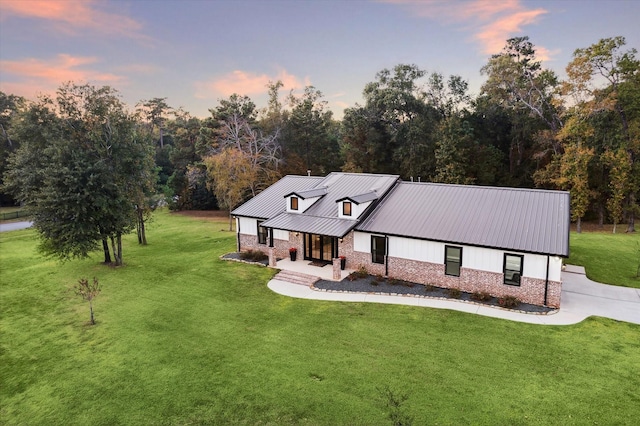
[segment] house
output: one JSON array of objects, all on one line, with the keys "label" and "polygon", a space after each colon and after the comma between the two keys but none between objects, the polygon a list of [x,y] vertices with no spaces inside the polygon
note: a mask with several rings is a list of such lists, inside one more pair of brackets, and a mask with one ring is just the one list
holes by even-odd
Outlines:
[{"label": "house", "polygon": [[321,262],[332,262],[340,256],[345,256],[347,268],[353,269],[363,266],[371,273],[419,283],[471,292],[487,292],[494,296],[514,296],[526,303],[554,307],[560,306],[562,258],[569,256],[569,193],[560,191],[406,182],[395,175],[352,173],[332,173],[325,177],[286,176],[232,212],[237,224],[238,251],[259,250],[279,258],[287,257],[290,247],[296,248],[302,259]]}]

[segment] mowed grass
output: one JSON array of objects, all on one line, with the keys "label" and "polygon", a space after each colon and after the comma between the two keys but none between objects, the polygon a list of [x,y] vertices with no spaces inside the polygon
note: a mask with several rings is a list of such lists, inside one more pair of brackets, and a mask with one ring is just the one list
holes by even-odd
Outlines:
[{"label": "mowed grass", "polygon": [[640,233],[619,233],[615,234],[602,232],[586,232],[580,233],[572,232],[570,236],[570,257],[564,263],[586,266],[586,275],[594,281],[609,284],[636,288],[640,288],[640,279],[636,275],[640,266]]},{"label": "mowed grass", "polygon": [[[11,425],[179,425],[192,424],[287,425],[390,425],[388,403],[382,396],[384,388],[408,397],[399,410],[420,425],[502,424],[535,425],[562,424],[637,424],[640,412],[640,326],[599,318],[589,319],[578,325],[550,327],[516,323],[451,311],[403,306],[299,300],[273,294],[265,285],[275,271],[266,268],[218,260],[218,255],[235,250],[234,234],[224,231],[227,222],[213,223],[160,212],[148,228],[149,246],[137,246],[134,235],[125,238],[125,267],[117,269],[101,266],[99,254],[88,260],[59,263],[43,259],[35,251],[35,232],[28,230],[0,234],[0,423]],[[96,326],[88,325],[88,305],[69,290],[80,277],[98,278],[104,289],[95,301]]]}]

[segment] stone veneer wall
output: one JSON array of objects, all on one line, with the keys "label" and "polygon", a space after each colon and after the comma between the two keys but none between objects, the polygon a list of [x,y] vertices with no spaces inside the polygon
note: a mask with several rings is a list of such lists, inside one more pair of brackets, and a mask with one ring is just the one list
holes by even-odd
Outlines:
[{"label": "stone veneer wall", "polygon": [[[486,292],[495,297],[508,296],[513,296],[525,303],[540,305],[544,305],[544,296],[545,280],[522,277],[520,286],[507,285],[503,283],[504,274],[465,268],[461,268],[459,277],[445,275],[445,265],[399,258],[389,257],[388,275],[391,277],[423,284],[430,284],[445,288],[457,288],[468,293],[479,292]],[[547,306],[558,308],[560,303],[561,282],[549,281],[547,299]]]},{"label": "stone veneer wall", "polygon": [[[302,234],[296,236],[293,232],[289,232],[289,240],[285,240],[273,239],[276,258],[284,258],[289,257],[289,249],[294,246],[298,251],[298,259],[303,255],[303,239]],[[239,234],[241,251],[255,250],[260,251],[268,255],[270,246],[267,244],[259,244],[257,235],[240,234]]]},{"label": "stone veneer wall", "polygon": [[[388,277],[424,284],[429,284],[445,288],[456,288],[466,292],[486,292],[495,297],[508,296],[515,296],[522,302],[538,305],[544,305],[544,294],[545,280],[526,277],[522,277],[520,286],[507,285],[503,283],[503,274],[466,268],[461,268],[459,277],[445,275],[445,265],[393,257],[388,256]],[[349,232],[339,243],[338,254],[346,257],[346,269],[357,269],[361,266],[365,267],[370,274],[377,275],[386,275],[386,265],[372,263],[371,253],[357,252],[353,250],[353,232]],[[274,239],[275,254],[279,258],[289,257],[289,247],[295,247],[298,251],[298,259],[303,259],[303,234],[296,235],[291,231],[289,241]],[[239,234],[242,252],[251,249],[269,253],[268,245],[258,244],[256,235]],[[561,293],[561,282],[549,281],[548,285],[547,306],[559,308]]]}]

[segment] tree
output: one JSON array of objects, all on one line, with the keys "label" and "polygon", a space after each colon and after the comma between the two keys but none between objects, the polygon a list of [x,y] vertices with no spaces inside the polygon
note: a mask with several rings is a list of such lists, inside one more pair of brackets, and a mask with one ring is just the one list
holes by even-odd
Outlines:
[{"label": "tree", "polygon": [[95,324],[94,313],[92,304],[93,300],[98,296],[101,290],[98,279],[94,277],[92,282],[85,278],[81,278],[78,283],[74,288],[76,294],[81,297],[89,303],[90,311],[90,321],[93,326]]},{"label": "tree", "polygon": [[436,172],[433,181],[452,184],[469,184],[473,182],[473,178],[469,176],[468,165],[473,161],[469,157],[473,140],[473,131],[468,122],[454,116],[446,119],[442,120],[438,127],[435,155],[436,163]]},{"label": "tree", "polygon": [[369,116],[380,120],[376,127],[383,130],[384,137],[375,141],[384,146],[373,147],[375,151],[392,154],[390,165],[394,172],[402,175],[406,178],[422,176],[426,178],[434,174],[435,166],[433,131],[438,119],[437,111],[425,101],[426,95],[420,84],[420,79],[425,76],[426,72],[415,65],[399,64],[391,70],[384,69],[376,74],[376,81],[366,84],[363,94],[366,102],[365,108],[375,113]]},{"label": "tree", "polygon": [[[257,178],[257,170],[252,166],[250,158],[235,147],[228,146],[219,153],[204,159],[208,174],[207,186],[214,191],[219,203],[222,208],[226,209],[230,212],[247,198],[248,193],[250,193],[252,184]],[[229,230],[232,230],[233,222],[231,214],[229,216]]]},{"label": "tree", "polygon": [[[608,202],[611,214],[617,219],[621,196],[624,200],[628,219],[627,232],[635,232],[634,217],[640,210],[636,197],[640,186],[640,168],[637,164],[637,158],[640,154],[640,70],[640,62],[636,57],[636,49],[622,50],[626,44],[625,37],[604,38],[587,48],[575,49],[573,61],[567,67],[568,80],[567,89],[569,93],[581,95],[586,98],[583,102],[592,116],[598,115],[605,116],[613,111],[617,117],[614,133],[606,136],[615,140],[606,147],[617,153],[613,154],[605,148],[602,152],[604,160],[614,167],[611,177],[612,199]],[[616,151],[620,149],[626,149],[626,157]],[[597,84],[602,81],[606,82],[605,87]],[[618,193],[622,187],[626,191],[622,194]],[[624,177],[626,182],[619,181]]]},{"label": "tree", "polygon": [[159,139],[160,148],[164,149],[164,134],[166,117],[173,109],[166,102],[166,98],[154,98],[149,100],[143,100],[138,103],[138,112],[145,118],[149,124],[151,132],[152,134],[154,129],[157,129],[159,134]]},{"label": "tree", "polygon": [[32,212],[35,226],[41,237],[40,249],[46,254],[63,259],[87,256],[101,241],[106,263],[110,263],[109,240],[116,265],[122,265],[122,235],[133,229],[136,219],[135,206],[146,185],[154,178],[151,147],[137,134],[135,117],[126,110],[115,90],[109,87],[96,88],[88,85],[79,86],[68,83],[59,88],[55,100],[45,97],[33,104],[21,115],[16,129],[17,135],[23,143],[10,160],[11,168],[5,175],[7,188]]},{"label": "tree", "polygon": [[607,201],[607,207],[611,218],[613,222],[613,233],[616,233],[617,224],[622,221],[624,208],[623,205],[625,195],[628,191],[629,175],[632,169],[629,153],[623,147],[616,150],[607,150],[603,156],[605,162],[610,168],[610,179],[609,186],[611,191],[611,195]]},{"label": "tree", "polygon": [[543,69],[540,62],[535,57],[536,50],[527,36],[508,39],[506,45],[501,53],[492,56],[487,64],[481,69],[481,73],[487,76],[487,80],[482,87],[482,91],[510,108],[526,111],[539,119],[554,133],[562,127],[558,102],[555,96],[559,84],[559,80],[553,71]]},{"label": "tree", "polygon": [[[19,147],[19,141],[14,138],[12,133],[12,128],[13,122],[19,111],[23,109],[26,103],[25,99],[21,97],[13,95],[8,95],[0,91],[0,182],[0,189],[2,186],[2,177],[7,167],[8,157]],[[14,200],[0,192],[0,206],[5,204],[14,205]]]},{"label": "tree", "polygon": [[[314,174],[319,174],[323,175],[333,171],[339,170],[341,163],[337,132],[337,125],[333,123],[331,111],[327,109],[327,103],[322,98],[323,94],[312,86],[307,86],[301,96],[297,97],[291,92],[287,99],[291,110],[282,130],[282,139],[283,153],[286,164],[287,170],[294,173],[305,173],[308,169]],[[291,166],[299,166],[295,168]]]}]

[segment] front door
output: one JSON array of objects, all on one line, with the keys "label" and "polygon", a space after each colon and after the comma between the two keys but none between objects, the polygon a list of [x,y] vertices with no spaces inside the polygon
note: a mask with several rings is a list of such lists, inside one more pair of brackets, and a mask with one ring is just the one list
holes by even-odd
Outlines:
[{"label": "front door", "polygon": [[305,259],[331,262],[334,257],[337,257],[337,238],[315,234],[305,234],[304,243],[305,241]]}]

